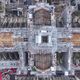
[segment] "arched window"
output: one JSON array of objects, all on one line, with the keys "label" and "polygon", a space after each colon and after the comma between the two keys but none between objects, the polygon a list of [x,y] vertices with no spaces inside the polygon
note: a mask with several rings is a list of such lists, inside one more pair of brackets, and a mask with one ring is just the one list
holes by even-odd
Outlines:
[{"label": "arched window", "polygon": [[50,12],[44,9],[42,9],[35,11],[35,13],[33,15],[33,24],[36,25],[51,25],[51,17]]}]

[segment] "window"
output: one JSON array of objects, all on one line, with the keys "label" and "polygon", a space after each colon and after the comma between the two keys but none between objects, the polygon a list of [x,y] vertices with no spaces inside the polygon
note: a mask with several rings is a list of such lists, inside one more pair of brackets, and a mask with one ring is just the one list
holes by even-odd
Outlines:
[{"label": "window", "polygon": [[64,54],[65,53],[61,52],[62,53],[56,52],[57,53],[56,56],[57,59],[56,64],[58,65],[62,65],[64,61],[63,57],[64,59]]},{"label": "window", "polygon": [[28,42],[28,38],[24,38],[24,42]]},{"label": "window", "polygon": [[50,5],[52,1],[51,0],[47,0],[47,1]]},{"label": "window", "polygon": [[0,52],[0,60],[12,60],[10,61],[15,60],[19,60],[19,56],[18,52]]},{"label": "window", "polygon": [[76,5],[75,0],[71,0],[71,5],[74,6]]},{"label": "window", "polygon": [[72,13],[72,27],[76,28],[74,27],[80,27],[80,11],[76,11]]},{"label": "window", "polygon": [[14,3],[14,0],[10,0],[10,3]]},{"label": "window", "polygon": [[42,36],[42,43],[48,43],[48,36]]},{"label": "window", "polygon": [[80,4],[78,4],[78,10],[80,10]]},{"label": "window", "polygon": [[3,12],[3,5],[1,1],[0,4],[0,12]]},{"label": "window", "polygon": [[25,52],[25,65],[28,65],[28,52]]},{"label": "window", "polygon": [[73,58],[72,56],[73,63],[75,66],[78,65],[76,66],[80,66],[80,52],[73,52]]},{"label": "window", "polygon": [[13,10],[12,13],[13,15],[17,16],[18,13],[17,10]]}]

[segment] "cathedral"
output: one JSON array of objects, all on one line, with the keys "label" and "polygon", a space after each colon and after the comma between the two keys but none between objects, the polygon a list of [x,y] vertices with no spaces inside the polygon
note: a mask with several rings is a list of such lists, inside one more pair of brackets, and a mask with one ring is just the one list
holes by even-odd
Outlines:
[{"label": "cathedral", "polygon": [[[47,79],[37,79],[38,77],[43,78],[55,76],[59,75],[60,76],[75,76],[80,77],[80,1],[78,0],[0,0],[0,71],[3,76],[5,73],[12,74],[16,75],[17,77],[20,75],[34,76],[37,78],[35,79],[27,79],[30,80],[49,80]],[[65,79],[59,79],[62,80],[72,80],[67,78]],[[60,80],[58,79],[48,79],[51,80]],[[72,79],[73,80],[78,80],[76,79]],[[11,80],[15,80],[15,79],[11,79]],[[20,80],[18,79],[16,79],[16,80]]]}]

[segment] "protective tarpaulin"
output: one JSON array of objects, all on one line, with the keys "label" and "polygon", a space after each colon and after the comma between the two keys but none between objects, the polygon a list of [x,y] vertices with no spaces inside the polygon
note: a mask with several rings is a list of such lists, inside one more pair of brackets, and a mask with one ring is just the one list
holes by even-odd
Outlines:
[{"label": "protective tarpaulin", "polygon": [[2,73],[0,71],[0,80],[2,80]]}]

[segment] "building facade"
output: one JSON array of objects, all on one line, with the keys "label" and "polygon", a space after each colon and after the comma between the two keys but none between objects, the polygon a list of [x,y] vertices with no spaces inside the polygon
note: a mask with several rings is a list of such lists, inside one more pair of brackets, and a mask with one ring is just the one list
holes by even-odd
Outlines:
[{"label": "building facade", "polygon": [[36,1],[35,5],[33,0],[33,2],[29,4],[24,4],[27,2],[24,0],[0,0],[0,7],[1,11],[0,13],[1,15],[0,20],[0,70],[4,70],[6,69],[10,70],[12,68],[16,69],[16,74],[28,74],[29,71],[31,75],[39,76],[43,76],[43,75],[47,76],[56,75],[60,72],[65,75],[75,75],[79,70],[80,72],[80,1],[78,0],[73,0],[75,1],[69,0],[68,1],[62,0],[54,0],[50,2],[53,4],[49,4],[48,1],[49,0],[36,0]]}]

